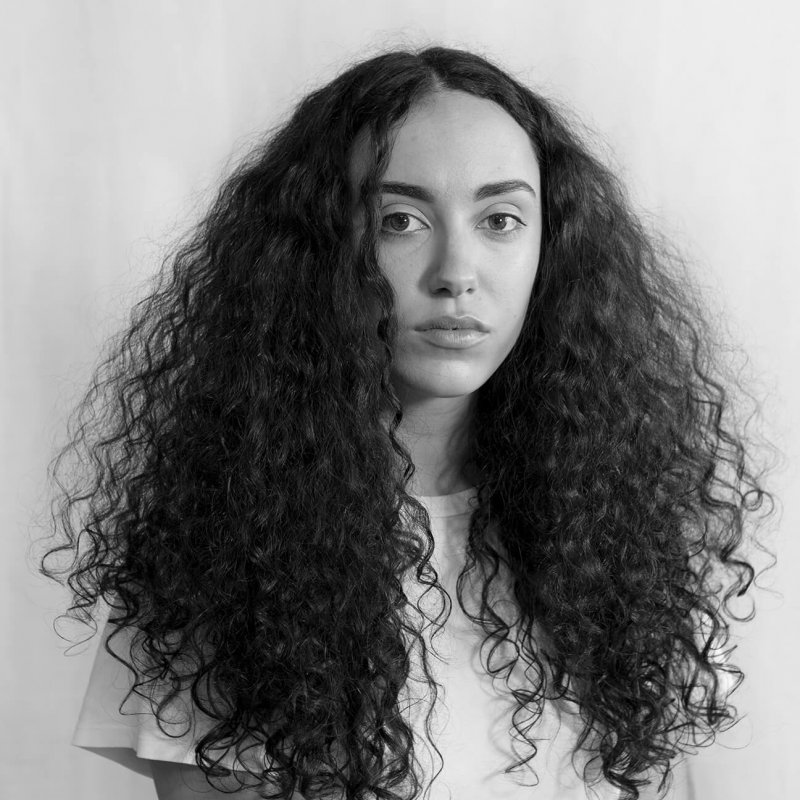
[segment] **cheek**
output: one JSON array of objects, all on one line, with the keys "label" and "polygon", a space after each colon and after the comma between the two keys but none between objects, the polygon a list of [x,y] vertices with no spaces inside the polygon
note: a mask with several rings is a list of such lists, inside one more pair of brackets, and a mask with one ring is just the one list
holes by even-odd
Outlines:
[{"label": "cheek", "polygon": [[525,309],[529,301],[537,271],[537,258],[532,254],[529,256],[521,257],[512,264],[505,263],[506,270],[502,277],[502,286],[497,290],[501,305],[510,313],[516,316],[520,309]]},{"label": "cheek", "polygon": [[389,258],[379,254],[379,267],[389,287],[395,309],[395,313],[398,317],[402,317],[405,308],[414,303],[414,294],[418,289],[414,276],[416,274],[414,262],[407,258]]},{"label": "cheek", "polygon": [[[389,293],[395,316],[401,324],[409,307],[413,305],[413,301],[409,299],[409,294],[413,288],[406,283],[399,282],[392,273],[381,267],[381,271],[388,285]],[[374,329],[380,321],[382,314],[379,300],[373,292],[369,292],[366,301],[366,306],[368,317]]]},{"label": "cheek", "polygon": [[[402,286],[398,285],[400,269],[398,264],[394,263],[390,256],[379,245],[376,255],[378,268],[380,273],[388,287],[390,295],[396,306],[398,298],[402,296]],[[372,319],[376,321],[380,318],[379,302],[377,296],[371,292],[368,303],[368,308]]]}]

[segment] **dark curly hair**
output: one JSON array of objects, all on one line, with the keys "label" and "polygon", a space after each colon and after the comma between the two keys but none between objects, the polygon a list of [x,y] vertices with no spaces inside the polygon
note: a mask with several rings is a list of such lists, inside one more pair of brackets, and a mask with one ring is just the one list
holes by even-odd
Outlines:
[{"label": "dark curly hair", "polygon": [[[129,326],[110,341],[48,474],[58,487],[51,513],[54,533],[40,568],[73,592],[68,615],[94,626],[99,601],[111,608],[108,650],[133,671],[135,692],[151,698],[157,719],[183,691],[215,724],[196,744],[196,762],[212,781],[226,774],[220,753],[233,753],[249,766],[237,779],[273,797],[317,796],[335,786],[346,798],[406,798],[420,792],[412,727],[397,709],[417,645],[435,698],[426,645],[404,578],[440,595],[439,624],[450,602],[432,565],[433,540],[427,511],[407,490],[415,465],[395,434],[404,415],[389,378],[397,323],[391,286],[378,266],[376,195],[396,127],[418,99],[441,88],[467,92],[499,104],[527,132],[542,170],[543,226],[540,262],[520,337],[502,365],[478,391],[471,459],[480,477],[457,600],[470,573],[483,571],[482,607],[468,615],[484,629],[485,669],[506,679],[519,661],[531,685],[512,689],[516,703],[508,734],[530,747],[510,769],[535,757],[534,727],[546,696],[563,696],[579,704],[583,728],[576,748],[590,743],[606,779],[633,799],[656,772],[665,788],[675,759],[737,721],[725,684],[741,683],[742,672],[723,658],[736,612],[731,603],[754,584],[744,516],[772,498],[752,473],[743,433],[736,432],[712,325],[680,257],[636,217],[616,177],[593,155],[562,111],[477,54],[433,46],[418,52],[389,52],[359,63],[300,101],[293,114],[227,177],[210,211],[168,260],[147,297],[135,305]],[[512,622],[492,606],[490,589],[503,562],[511,571],[519,617]],[[358,134],[367,141],[368,169],[354,196],[347,169]],[[361,202],[368,222],[361,236],[354,233],[353,210]],[[498,644],[514,640],[513,658],[500,658]],[[501,549],[486,535],[490,522],[498,524]]]}]

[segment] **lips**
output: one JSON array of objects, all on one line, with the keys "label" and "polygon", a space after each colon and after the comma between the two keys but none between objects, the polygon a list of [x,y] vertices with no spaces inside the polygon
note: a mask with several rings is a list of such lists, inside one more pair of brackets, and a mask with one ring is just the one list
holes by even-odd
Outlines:
[{"label": "lips", "polygon": [[455,330],[464,330],[469,329],[484,332],[489,332],[488,326],[480,320],[474,317],[467,315],[457,317],[446,315],[430,319],[422,324],[416,329],[422,331],[434,329]]}]

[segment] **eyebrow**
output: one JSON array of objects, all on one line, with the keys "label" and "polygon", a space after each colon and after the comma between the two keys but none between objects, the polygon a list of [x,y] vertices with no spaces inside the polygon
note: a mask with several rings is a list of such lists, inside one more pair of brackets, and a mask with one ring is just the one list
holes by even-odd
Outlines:
[{"label": "eyebrow", "polygon": [[[479,201],[495,196],[522,190],[531,193],[535,198],[536,192],[526,181],[514,179],[486,184],[480,187],[474,192],[474,200]],[[400,182],[386,182],[381,184],[381,192],[401,195],[429,203],[434,203],[434,195],[427,189],[417,185]]]}]

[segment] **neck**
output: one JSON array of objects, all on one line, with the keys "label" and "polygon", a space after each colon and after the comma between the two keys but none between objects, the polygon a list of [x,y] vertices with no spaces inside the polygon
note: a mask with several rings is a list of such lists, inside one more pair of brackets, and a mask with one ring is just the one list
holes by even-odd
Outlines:
[{"label": "neck", "polygon": [[450,494],[469,488],[477,482],[477,474],[469,462],[475,394],[464,397],[450,398],[428,398],[415,402],[402,402],[403,419],[395,435],[409,453],[416,469],[407,489],[410,493],[421,496],[434,496]]}]

